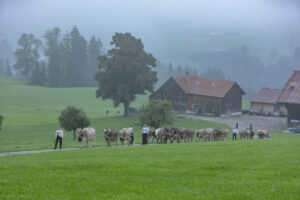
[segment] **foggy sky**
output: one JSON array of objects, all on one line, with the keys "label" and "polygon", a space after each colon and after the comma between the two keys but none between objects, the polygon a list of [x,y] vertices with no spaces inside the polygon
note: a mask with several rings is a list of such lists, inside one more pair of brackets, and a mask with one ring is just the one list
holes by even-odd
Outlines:
[{"label": "foggy sky", "polygon": [[178,1],[168,0],[163,1],[159,0],[144,1],[138,0],[111,0],[107,1],[101,0],[4,0],[0,2],[0,39],[8,39],[11,45],[15,48],[17,40],[22,33],[32,33],[40,39],[46,30],[57,26],[61,28],[63,32],[70,31],[75,24],[87,40],[93,35],[100,37],[103,42],[106,49],[110,48],[109,43],[114,32],[130,32],[135,36],[142,39],[146,49],[165,60],[171,60],[173,55],[181,52],[176,52],[176,48],[186,48],[181,44],[185,44],[191,49],[197,49],[197,45],[193,39],[210,32],[221,32],[226,33],[239,32],[246,36],[276,34],[276,37],[283,38],[288,36],[292,32],[300,37],[300,11],[298,1],[286,0],[221,0],[205,0],[201,1],[195,0],[182,0]]}]

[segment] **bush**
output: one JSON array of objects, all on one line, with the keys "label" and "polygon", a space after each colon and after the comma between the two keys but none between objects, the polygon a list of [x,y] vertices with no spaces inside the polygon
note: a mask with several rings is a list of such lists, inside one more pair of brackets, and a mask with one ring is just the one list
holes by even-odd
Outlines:
[{"label": "bush", "polygon": [[212,112],[214,116],[219,117],[220,115],[220,110],[218,108],[214,108]]},{"label": "bush", "polygon": [[145,123],[152,127],[157,128],[158,128],[162,125],[170,124],[170,126],[173,122],[173,118],[172,109],[171,103],[167,101],[157,100],[153,100],[146,106],[143,105],[141,109],[140,107],[140,112],[138,117],[141,125],[145,124]]},{"label": "bush", "polygon": [[74,137],[74,141],[75,139],[75,132],[77,128],[84,128],[90,125],[90,121],[83,110],[74,106],[68,106],[67,108],[62,111],[60,117],[59,115],[59,120],[60,124],[65,130],[69,131],[73,131]]}]

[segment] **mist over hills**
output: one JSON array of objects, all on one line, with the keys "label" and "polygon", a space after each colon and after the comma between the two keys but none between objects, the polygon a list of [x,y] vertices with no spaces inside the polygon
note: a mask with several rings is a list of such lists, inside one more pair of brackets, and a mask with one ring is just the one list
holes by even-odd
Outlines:
[{"label": "mist over hills", "polygon": [[[283,61],[285,56],[292,60],[295,55],[295,50],[300,44],[300,7],[298,1],[244,0],[246,1],[231,0],[219,1],[215,0],[207,1],[197,1],[193,0],[183,1],[141,1],[135,0],[123,1],[119,0],[105,1],[87,0],[89,1],[69,0],[64,1],[56,0],[47,0],[43,1],[33,0],[24,1],[14,0],[10,1],[6,0],[0,2],[0,41],[7,41],[12,50],[17,49],[17,41],[22,33],[32,33],[37,37],[42,39],[45,31],[54,27],[60,27],[63,33],[70,30],[75,24],[86,38],[90,38],[92,34],[102,39],[104,50],[110,49],[111,36],[116,32],[129,32],[137,38],[141,38],[147,51],[151,53],[162,62],[171,62],[175,65],[187,65],[197,69],[200,74],[209,68],[217,68],[222,70],[228,79],[240,81],[243,87],[258,89],[262,87],[281,87],[292,71],[300,68],[291,61]],[[256,71],[252,73],[244,73],[245,70],[252,70],[250,64],[241,69],[235,69],[229,60],[241,54],[233,52],[239,52],[243,46],[247,47],[248,55],[254,57],[251,61],[246,60],[242,62],[249,62],[255,65]],[[276,77],[276,81],[266,79],[262,77],[253,83],[254,76],[261,67],[261,72],[266,76]],[[0,54],[12,59],[10,47],[6,48],[9,52],[4,52],[2,48]],[[279,63],[286,65],[289,62],[290,66],[278,66],[276,70],[268,69]],[[270,53],[276,49],[277,57],[271,58]]]}]

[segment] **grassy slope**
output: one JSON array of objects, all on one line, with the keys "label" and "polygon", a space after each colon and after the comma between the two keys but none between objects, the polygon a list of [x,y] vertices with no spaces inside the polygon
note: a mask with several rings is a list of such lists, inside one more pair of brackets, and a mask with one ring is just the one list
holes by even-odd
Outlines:
[{"label": "grassy slope", "polygon": [[242,100],[242,109],[250,109],[251,108],[250,101],[246,100]]},{"label": "grassy slope", "polygon": [[272,140],[239,141],[234,142],[230,141],[220,142],[137,146],[114,148],[85,149],[66,152],[56,152],[28,155],[13,156],[0,158],[0,199],[129,199],[298,199],[300,194],[300,150],[299,146],[300,135],[272,133]]},{"label": "grassy slope", "polygon": [[[112,102],[108,100],[106,101],[96,99],[95,94],[96,88],[48,88],[24,85],[22,81],[0,76],[0,112],[4,117],[3,128],[0,134],[0,152],[53,148],[54,138],[54,133],[58,125],[58,117],[61,111],[69,105],[74,105],[81,108],[87,112],[87,116],[91,119],[91,126],[96,129],[97,138],[96,145],[105,145],[102,129],[112,127],[119,129],[130,126],[128,125],[133,123],[136,136],[135,142],[140,143],[141,139],[139,133],[141,132],[137,118],[126,118],[116,115],[117,110],[123,111],[123,107],[114,108]],[[195,128],[216,127],[225,127],[214,123],[194,121],[176,118],[174,125],[178,127],[182,126]],[[79,147],[79,143],[72,141],[72,132],[66,132],[63,147]],[[148,101],[147,94],[143,96],[139,96],[132,106],[137,107]],[[111,116],[105,116],[105,110],[110,110]]]},{"label": "grassy slope", "polygon": [[[101,127],[103,123],[102,121],[109,120],[105,115],[105,111],[108,109],[112,115],[116,116],[116,111],[120,110],[122,114],[123,110],[123,107],[114,108],[111,101],[105,101],[97,99],[95,95],[96,88],[49,88],[24,85],[22,81],[1,76],[0,77],[0,112],[4,117],[3,128],[0,134],[0,151],[11,151],[25,149],[52,148],[54,133],[58,125],[58,117],[61,111],[69,105],[74,105],[83,109],[92,122],[91,126]],[[138,107],[147,101],[147,96],[139,96],[133,106]],[[73,146],[70,133],[66,133],[65,143],[65,147]],[[123,121],[126,119],[119,119]]]}]

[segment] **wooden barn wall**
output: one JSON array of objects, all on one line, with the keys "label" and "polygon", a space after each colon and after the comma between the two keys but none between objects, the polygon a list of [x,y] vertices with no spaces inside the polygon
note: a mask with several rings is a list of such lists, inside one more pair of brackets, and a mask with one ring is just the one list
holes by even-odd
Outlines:
[{"label": "wooden barn wall", "polygon": [[175,81],[176,80],[170,79],[156,91],[150,96],[150,101],[153,99],[167,100],[171,102],[172,105],[174,110],[179,111],[185,111],[187,107],[187,96]]},{"label": "wooden barn wall", "polygon": [[195,95],[188,95],[188,110],[193,112],[197,112],[199,105],[205,105],[204,112],[211,113],[212,113],[214,108],[220,109],[220,104],[221,100],[220,98],[212,97],[203,96]]},{"label": "wooden barn wall", "polygon": [[241,112],[242,102],[242,91],[238,85],[236,83],[228,92],[225,96],[222,101],[221,112],[222,114],[226,114],[238,112]]},{"label": "wooden barn wall", "polygon": [[268,111],[273,112],[277,109],[275,109],[275,105],[273,104],[261,103],[255,102],[251,102],[251,109],[256,110],[261,112]]},{"label": "wooden barn wall", "polygon": [[285,105],[288,112],[287,122],[289,126],[290,124],[290,120],[299,120],[300,122],[300,105],[298,104],[287,104]]}]

